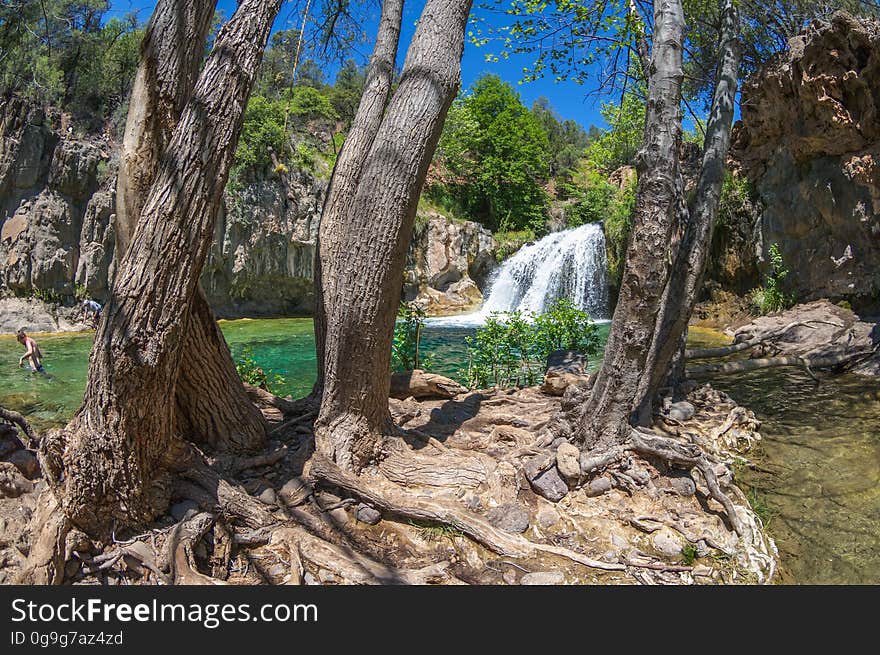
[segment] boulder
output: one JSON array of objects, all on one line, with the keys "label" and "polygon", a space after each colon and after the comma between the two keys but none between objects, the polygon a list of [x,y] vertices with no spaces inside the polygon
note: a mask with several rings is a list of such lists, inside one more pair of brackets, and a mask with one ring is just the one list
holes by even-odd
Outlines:
[{"label": "boulder", "polygon": [[[880,324],[872,320],[864,320],[847,308],[833,304],[826,299],[798,305],[779,313],[756,318],[751,322],[731,332],[735,342],[750,341],[762,342],[752,351],[763,356],[796,356],[814,359],[842,357],[859,353],[869,353],[880,345]],[[853,368],[854,373],[870,376],[880,375],[880,350]]]},{"label": "boulder", "polygon": [[676,558],[680,556],[683,550],[683,540],[678,534],[666,526],[658,530],[651,535],[651,543],[656,552],[661,555],[668,558]]},{"label": "boulder", "polygon": [[545,506],[538,510],[536,517],[536,521],[539,527],[546,529],[551,527],[559,522],[561,517],[557,511],[551,507],[547,507]]},{"label": "boulder", "polygon": [[686,401],[680,401],[670,405],[666,412],[667,416],[677,421],[688,421],[695,415],[696,411],[694,405]]},{"label": "boulder", "polygon": [[532,475],[529,475],[527,468],[527,478],[534,492],[552,502],[558,502],[568,494],[569,489],[567,483],[563,480],[555,466],[551,466],[543,472]]},{"label": "boulder", "polygon": [[486,283],[489,275],[497,264],[495,254],[497,247],[490,231],[477,223],[466,221],[455,221],[435,212],[419,214],[407,258],[407,268],[404,281],[404,295],[406,300],[415,301],[430,315],[447,315],[467,312],[478,307],[482,299],[481,289]]},{"label": "boulder", "polygon": [[580,467],[579,463],[580,453],[579,449],[571,443],[565,442],[559,445],[556,454],[556,466],[560,474],[567,480],[576,482],[580,477]]},{"label": "boulder", "polygon": [[496,527],[502,530],[513,533],[523,533],[529,528],[529,515],[527,511],[519,505],[515,503],[505,503],[489,510],[486,515],[487,519]]},{"label": "boulder", "polygon": [[572,385],[585,386],[589,381],[589,376],[586,372],[586,359],[582,354],[568,350],[555,350],[548,356],[545,376],[541,388],[542,393],[555,396],[562,396],[567,388]]},{"label": "boulder", "polygon": [[362,503],[357,506],[355,514],[357,521],[370,525],[375,525],[379,523],[381,519],[381,513],[368,505]]}]

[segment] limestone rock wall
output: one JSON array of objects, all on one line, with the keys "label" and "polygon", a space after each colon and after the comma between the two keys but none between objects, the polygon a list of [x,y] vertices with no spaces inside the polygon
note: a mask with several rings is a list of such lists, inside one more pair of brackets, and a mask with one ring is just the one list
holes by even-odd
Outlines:
[{"label": "limestone rock wall", "polygon": [[39,290],[51,297],[74,297],[78,283],[97,296],[105,292],[109,259],[105,247],[113,242],[111,219],[113,203],[112,182],[105,174],[111,152],[108,143],[102,138],[80,139],[61,137],[61,116],[30,105],[16,98],[3,100],[0,109],[0,287],[14,294],[28,296]]},{"label": "limestone rock wall", "polygon": [[497,245],[490,231],[475,222],[453,220],[435,212],[419,215],[408,254],[403,293],[405,300],[415,301],[422,306],[429,315],[446,315],[466,312],[479,307],[491,273],[497,264],[496,255]]},{"label": "limestone rock wall", "polygon": [[767,270],[766,254],[771,244],[778,243],[787,267],[792,271],[787,280],[800,301],[818,298],[847,299],[855,305],[872,302],[880,293],[880,23],[858,20],[839,12],[827,23],[815,22],[791,42],[786,53],[743,86],[742,119],[734,134],[733,153],[754,185],[763,207],[756,243],[760,268]]},{"label": "limestone rock wall", "polygon": [[[104,136],[78,136],[65,115],[29,105],[15,96],[0,103],[0,296],[36,297],[72,305],[76,297],[86,295],[103,302],[108,296],[114,256],[115,172],[119,146]],[[203,271],[202,284],[218,317],[309,315],[314,309],[313,285],[315,250],[320,214],[329,182],[330,166],[321,160],[317,171],[287,171],[282,167],[264,177],[227,189],[217,222],[214,241]],[[480,287],[495,264],[495,245],[490,233],[475,223],[455,222],[436,214],[420,220],[410,249],[404,294],[410,299],[420,296],[430,312],[445,313],[463,311],[481,301]],[[309,138],[311,148],[328,149],[330,131],[323,127],[291,138]]]}]

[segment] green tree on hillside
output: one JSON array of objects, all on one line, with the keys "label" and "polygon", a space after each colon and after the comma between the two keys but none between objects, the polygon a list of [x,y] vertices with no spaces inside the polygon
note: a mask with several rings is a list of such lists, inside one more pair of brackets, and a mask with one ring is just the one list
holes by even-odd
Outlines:
[{"label": "green tree on hillside", "polygon": [[603,103],[600,112],[609,127],[590,143],[587,149],[587,157],[598,170],[609,173],[623,165],[633,165],[638,149],[642,146],[645,120],[645,105],[643,97],[633,92],[627,92],[620,103]]},{"label": "green tree on hillside", "polygon": [[138,61],[138,48],[143,33],[134,14],[122,19],[105,20],[110,3],[104,0],[45,0],[41,2],[3,3],[0,7],[0,93],[16,93],[40,103],[60,105],[71,111],[92,116],[98,123],[125,101]]},{"label": "green tree on hillside", "polygon": [[550,174],[554,177],[569,178],[578,165],[590,140],[588,134],[581,125],[572,119],[561,120],[549,103],[548,99],[542,96],[535,101],[531,110],[547,132],[550,152]]},{"label": "green tree on hillside", "polygon": [[494,75],[486,75],[475,82],[468,93],[458,99],[450,110],[446,126],[439,145],[440,163],[449,173],[448,192],[462,211],[496,230],[533,228],[537,231],[543,230],[546,213],[546,193],[541,186],[550,176],[550,147],[547,132],[539,119],[522,104],[519,96],[510,85]]}]

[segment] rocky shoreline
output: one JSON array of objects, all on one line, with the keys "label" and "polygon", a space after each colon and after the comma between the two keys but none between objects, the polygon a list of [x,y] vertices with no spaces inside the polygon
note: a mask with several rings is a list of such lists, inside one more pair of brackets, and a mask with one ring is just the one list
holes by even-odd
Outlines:
[{"label": "rocky shoreline", "polygon": [[44,302],[35,298],[21,298],[7,297],[0,299],[0,335],[7,334],[14,334],[20,329],[24,329],[30,333],[48,333],[77,332],[91,330],[92,326],[82,321],[82,315],[78,307],[66,307],[62,305]]},{"label": "rocky shoreline", "polygon": [[[362,474],[360,482],[387,498],[400,496],[412,504],[443,504],[489,530],[496,546],[510,551],[503,557],[459,531],[397,520],[367,504],[350,502],[316,486],[303,466],[310,456],[310,430],[284,428],[274,415],[275,439],[269,448],[284,457],[239,472],[238,483],[269,513],[300,505],[313,488],[320,507],[333,507],[325,517],[365,552],[381,553],[383,561],[397,570],[421,575],[417,581],[445,584],[749,584],[773,582],[778,570],[777,548],[734,480],[733,463],[761,440],[755,415],[706,385],[693,390],[687,400],[693,410],[687,418],[664,415],[657,426],[664,436],[686,442],[697,441],[708,454],[719,481],[731,499],[744,532],[739,536],[725,518],[725,509],[713,499],[700,475],[633,454],[622,465],[609,467],[586,485],[566,485],[558,498],[549,500],[530,483],[522,465],[540,446],[547,425],[560,409],[563,399],[542,393],[537,386],[518,390],[466,391],[442,400],[391,400],[390,405],[401,436],[390,440],[377,467]],[[62,579],[69,584],[154,584],[166,575],[151,551],[161,553],[175,526],[203,516],[193,502],[179,498],[148,532],[151,538],[136,550],[125,540],[120,545],[96,543],[77,531],[70,534]],[[31,518],[39,520],[39,495],[46,483],[36,474],[31,479],[12,461],[2,469],[14,483],[0,498],[0,583],[11,582],[24,563],[29,549]],[[267,541],[249,548],[248,556],[262,562],[260,569],[231,566],[226,584],[281,584],[291,575],[283,546],[286,533],[280,528]],[[351,569],[342,562],[309,553],[303,541],[303,584],[381,583],[373,569]],[[193,543],[190,552],[202,570],[210,558],[210,545]],[[563,474],[569,442],[550,445]]]}]

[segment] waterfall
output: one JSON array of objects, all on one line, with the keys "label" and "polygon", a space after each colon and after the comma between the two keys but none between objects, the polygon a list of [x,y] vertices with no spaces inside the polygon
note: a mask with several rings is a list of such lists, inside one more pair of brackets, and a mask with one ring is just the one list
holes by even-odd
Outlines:
[{"label": "waterfall", "polygon": [[492,312],[514,311],[542,313],[557,299],[568,298],[579,308],[587,311],[594,320],[608,318],[608,288],[606,276],[606,248],[603,230],[600,224],[588,224],[580,227],[549,234],[535,243],[524,246],[514,255],[505,261],[492,277],[483,305],[479,311],[469,315],[436,319],[430,322],[465,325],[482,323]]}]

